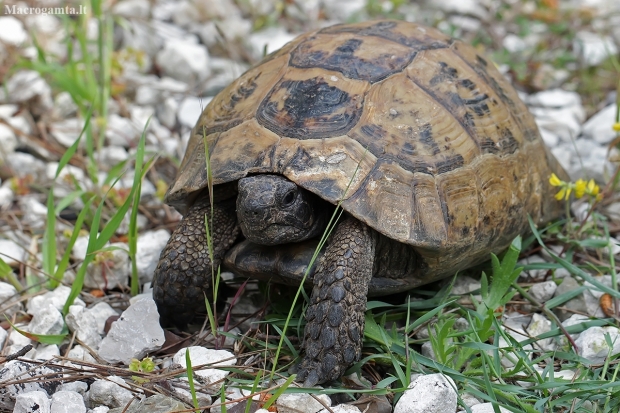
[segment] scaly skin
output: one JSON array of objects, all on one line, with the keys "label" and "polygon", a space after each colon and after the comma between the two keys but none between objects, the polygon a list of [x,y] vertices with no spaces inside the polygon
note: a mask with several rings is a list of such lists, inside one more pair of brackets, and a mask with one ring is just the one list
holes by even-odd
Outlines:
[{"label": "scaly skin", "polygon": [[366,307],[368,286],[372,273],[376,239],[368,226],[352,218],[348,217],[338,225],[332,236],[321,263],[314,276],[314,286],[306,316],[307,322],[304,334],[304,342],[305,356],[299,367],[297,380],[304,380],[304,386],[308,387],[341,377],[349,366],[360,359],[364,325],[364,315]]},{"label": "scaly skin", "polygon": [[213,222],[211,234],[214,252],[213,264],[209,258],[205,227],[205,213],[209,218],[211,214],[208,198],[200,199],[192,206],[179,224],[161,253],[159,262],[153,278],[153,295],[159,311],[161,324],[183,327],[192,319],[196,312],[205,310],[204,295],[212,296],[212,263],[215,274],[225,253],[235,242],[240,232],[235,211],[235,199],[215,203],[213,207]]}]

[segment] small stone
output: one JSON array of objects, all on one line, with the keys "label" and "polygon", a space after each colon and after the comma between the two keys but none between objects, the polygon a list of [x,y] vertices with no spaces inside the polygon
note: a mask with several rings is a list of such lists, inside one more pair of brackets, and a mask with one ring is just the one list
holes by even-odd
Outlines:
[{"label": "small stone", "polygon": [[331,409],[330,410],[326,409],[323,409],[318,412],[320,413],[333,413],[361,413],[360,409],[358,407],[348,404],[340,404],[329,408]]},{"label": "small stone", "polygon": [[26,250],[22,246],[18,245],[15,241],[7,239],[0,239],[0,251],[2,251],[2,255],[0,256],[6,264],[12,267],[16,267],[20,265],[20,263],[24,262],[26,257]]},{"label": "small stone", "polygon": [[[591,327],[581,333],[575,342],[579,350],[579,355],[587,359],[593,364],[603,364],[608,356],[612,356],[620,353],[620,330],[616,327],[607,326],[609,327]],[[610,349],[606,341],[605,335],[609,335],[610,340],[614,347]]]},{"label": "small stone", "polygon": [[[16,397],[20,394],[25,394],[36,391],[40,391],[45,394],[47,400],[47,395],[53,394],[60,383],[60,376],[56,370],[46,366],[41,367],[35,364],[17,360],[13,360],[6,363],[0,371],[0,382],[5,383],[13,381],[17,378],[26,381],[16,384],[4,384],[0,390],[0,408],[8,410],[12,410],[16,401]],[[46,376],[47,380],[36,381],[32,379]]]},{"label": "small stone", "polygon": [[29,176],[35,179],[35,181],[47,178],[45,174],[47,164],[28,153],[20,152],[14,152],[6,160],[7,165],[11,168],[15,177],[23,178]]},{"label": "small stone", "polygon": [[10,208],[15,198],[15,195],[11,189],[8,185],[2,185],[0,188],[0,210],[6,210]]},{"label": "small stone", "polygon": [[[496,411],[494,407],[493,403],[484,403],[480,404],[477,404],[473,406],[470,407],[471,411],[471,413],[495,413]],[[500,406],[499,408],[499,412],[502,413],[511,413],[511,411],[507,409]],[[466,411],[460,411],[459,413],[463,412],[464,413]]]},{"label": "small stone", "polygon": [[203,45],[195,44],[181,40],[172,40],[167,40],[164,48],[157,54],[156,61],[162,71],[162,73],[175,79],[183,81],[190,85],[195,85],[207,79],[210,74],[209,63],[209,56],[207,50]]},{"label": "small stone", "polygon": [[464,295],[469,294],[480,289],[481,286],[480,281],[468,276],[460,276],[455,279],[452,289],[451,293],[457,295]]},{"label": "small stone", "polygon": [[[583,293],[582,293],[569,300],[562,305],[564,309],[556,308],[553,310],[560,320],[563,321],[570,317],[574,313],[586,313],[587,307]],[[579,283],[572,277],[566,277],[558,287],[553,297],[557,297],[574,290],[580,287]]]},{"label": "small stone", "polygon": [[[160,394],[156,394],[138,402],[134,401],[125,412],[128,413],[166,413],[180,411],[186,409],[186,406],[181,402],[171,397],[168,397]],[[203,406],[203,405],[199,399],[199,405]]]},{"label": "small stone", "polygon": [[[319,403],[312,395],[305,393],[296,393],[292,394],[282,394],[276,402],[278,413],[316,413],[324,409],[323,404]],[[325,394],[320,395],[315,395],[316,398],[320,399],[323,403],[329,407],[331,406],[331,399]]]},{"label": "small stone", "polygon": [[[16,288],[12,285],[8,283],[4,282],[0,282],[0,302],[2,302],[3,312],[9,316],[10,316],[23,309],[23,306]],[[0,247],[0,251],[4,251],[1,245]],[[2,257],[5,259],[7,257]]]},{"label": "small stone", "polygon": [[123,288],[128,287],[130,270],[131,264],[127,252],[127,244],[120,242],[110,244],[110,247],[118,247],[116,249],[98,252],[94,262],[89,263],[84,283],[85,288],[102,289],[109,289],[118,287]]},{"label": "small stone", "polygon": [[47,304],[47,306],[38,310],[33,317],[28,327],[28,331],[34,334],[49,335],[57,335],[62,332],[64,325],[62,314],[51,304]]},{"label": "small stone", "polygon": [[598,34],[586,31],[578,31],[575,36],[574,41],[574,48],[588,66],[597,66],[607,59],[618,54],[618,49],[612,37],[608,36],[601,36]]},{"label": "small stone", "polygon": [[6,161],[15,151],[18,145],[18,141],[16,136],[12,129],[7,126],[3,124],[0,124],[0,144],[2,149],[0,152],[0,161]]},{"label": "small stone", "polygon": [[613,104],[607,106],[589,119],[583,126],[583,135],[588,139],[593,140],[602,145],[607,145],[616,137],[616,133],[612,128],[612,126],[616,120],[617,105]]},{"label": "small stone", "polygon": [[173,129],[176,125],[177,118],[176,115],[179,108],[179,104],[175,98],[168,97],[161,103],[156,107],[156,114],[161,124],[169,128],[169,129]]},{"label": "small stone", "polygon": [[66,119],[75,115],[76,115],[78,108],[73,99],[69,93],[64,91],[57,94],[54,100],[54,104],[53,113],[54,118],[59,120]]},{"label": "small stone", "polygon": [[56,357],[60,355],[59,349],[57,345],[46,345],[40,344],[36,349],[33,358],[35,360],[52,360]]},{"label": "small stone", "polygon": [[[28,38],[27,33],[22,24],[19,20],[12,16],[2,16],[0,19],[0,43],[5,43],[14,46],[19,46],[25,43]],[[7,5],[6,8],[11,7]]]},{"label": "small stone", "polygon": [[151,4],[146,0],[124,0],[115,4],[112,10],[114,14],[131,19],[133,18],[138,19],[147,19],[149,16]]},{"label": "small stone", "polygon": [[557,284],[553,281],[544,281],[546,282],[535,283],[528,291],[530,295],[538,301],[543,304],[552,298],[557,288]]},{"label": "small stone", "polygon": [[[52,291],[49,291],[41,295],[33,297],[28,301],[27,308],[27,312],[32,315],[35,315],[40,312],[44,312],[48,311],[47,306],[52,305],[56,310],[60,312],[63,310],[64,306],[68,299],[71,292],[71,288],[65,285],[61,285]],[[80,298],[75,298],[74,305],[86,306],[85,304]]]},{"label": "small stone", "polygon": [[352,18],[361,15],[365,12],[367,5],[366,0],[343,0],[336,2],[326,2],[322,5],[327,18],[343,21],[348,21]]},{"label": "small stone", "polygon": [[64,383],[59,386],[58,391],[64,391],[73,392],[77,393],[83,397],[88,390],[88,384],[82,381],[70,381],[65,383]]},{"label": "small stone", "polygon": [[110,376],[105,379],[97,379],[91,386],[88,395],[91,407],[104,406],[111,408],[120,407],[124,407],[127,403],[133,399],[133,394],[123,386],[127,387],[127,385],[123,379],[117,376]]},{"label": "small stone", "polygon": [[[532,320],[529,325],[527,329],[528,334],[533,337],[537,337],[547,332],[551,331],[552,323],[544,316],[535,312],[532,316]],[[544,351],[554,351],[557,346],[553,338],[547,338],[545,339],[540,339],[533,343],[534,347],[540,349]]]},{"label": "small stone", "polygon": [[281,27],[271,27],[260,31],[252,33],[247,39],[250,52],[255,59],[262,59],[264,55],[268,54],[279,49],[295,38],[295,35],[287,32],[285,28]]},{"label": "small stone", "polygon": [[143,299],[130,306],[112,326],[108,334],[103,340],[99,348],[99,356],[110,363],[122,363],[128,365],[133,358],[141,359],[149,353],[160,349],[164,342],[164,333],[159,323],[159,316],[155,302],[151,299]]},{"label": "small stone", "polygon": [[152,281],[153,275],[158,263],[160,253],[167,243],[170,237],[170,233],[164,229],[153,231],[147,231],[138,236],[137,245],[138,243],[138,248],[136,256],[136,264],[138,268],[138,273],[142,284]]},{"label": "small stone", "polygon": [[46,392],[42,391],[30,391],[32,392],[18,394],[15,399],[15,406],[12,413],[50,413],[50,401]]},{"label": "small stone", "polygon": [[179,107],[178,114],[178,119],[181,124],[190,128],[194,127],[207,104],[209,103],[210,99],[199,98],[191,97],[186,97],[181,103]]},{"label": "small stone", "polygon": [[142,132],[134,123],[131,119],[114,114],[111,114],[108,119],[108,127],[105,135],[109,145],[126,148],[128,148],[134,145],[140,137]]},{"label": "small stone", "polygon": [[411,382],[395,406],[394,413],[437,413],[452,412],[456,410],[457,404],[457,397],[456,386],[454,382],[450,377],[439,374],[430,374],[420,376]]},{"label": "small stone", "polygon": [[16,73],[6,82],[4,87],[0,92],[0,102],[4,100],[8,103],[18,103],[36,100],[37,105],[30,109],[36,114],[40,114],[52,108],[53,104],[51,96],[51,88],[45,81],[37,71],[22,70]]},{"label": "small stone", "polygon": [[85,413],[86,409],[82,395],[76,392],[72,391],[59,391],[52,395],[51,408],[51,413]]},{"label": "small stone", "polygon": [[[219,365],[235,365],[237,361],[231,352],[224,350],[214,350],[196,346],[180,349],[173,357],[173,363],[186,368],[185,357],[185,353],[189,350],[191,362],[194,367],[201,365],[207,364],[215,367]],[[229,372],[215,368],[203,368],[198,370],[194,369],[194,373],[199,381],[206,385],[218,382],[228,376]]]},{"label": "small stone", "polygon": [[109,145],[100,149],[96,155],[98,159],[98,164],[102,170],[109,171],[113,167],[117,165],[122,162],[126,161],[130,157],[127,151],[124,147]]},{"label": "small stone", "polygon": [[[69,118],[51,123],[49,127],[50,129],[50,133],[58,143],[67,148],[74,144],[78,138],[84,126],[84,122],[82,119],[74,118]],[[83,140],[80,144],[82,145]]]}]

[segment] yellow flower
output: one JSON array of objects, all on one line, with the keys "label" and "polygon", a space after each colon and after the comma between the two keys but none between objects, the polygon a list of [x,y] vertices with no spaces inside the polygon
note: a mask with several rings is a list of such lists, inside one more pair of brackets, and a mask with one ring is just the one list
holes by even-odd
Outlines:
[{"label": "yellow flower", "polygon": [[593,196],[597,196],[598,195],[600,190],[599,186],[595,183],[593,179],[592,179],[588,182],[587,189],[587,193]]},{"label": "yellow flower", "polygon": [[570,194],[572,190],[570,187],[562,187],[558,193],[556,193],[555,197],[557,200],[561,200],[563,199],[568,200],[570,196]]},{"label": "yellow flower", "polygon": [[582,179],[578,179],[575,183],[575,195],[578,199],[582,197],[586,193],[587,185],[586,181]]},{"label": "yellow flower", "polygon": [[550,178],[549,179],[549,183],[553,186],[561,186],[563,182],[559,179],[555,173],[552,173]]},{"label": "yellow flower", "polygon": [[612,129],[617,132],[620,132],[620,122],[617,122],[612,125]]}]

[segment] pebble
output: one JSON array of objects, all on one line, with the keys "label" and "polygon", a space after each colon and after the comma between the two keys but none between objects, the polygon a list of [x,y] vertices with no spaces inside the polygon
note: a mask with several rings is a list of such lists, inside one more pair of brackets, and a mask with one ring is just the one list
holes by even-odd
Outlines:
[{"label": "pebble", "polygon": [[196,366],[207,364],[211,366],[226,365],[235,365],[237,360],[232,353],[226,350],[215,350],[197,346],[180,349],[173,357],[173,364],[179,365],[186,369],[185,354],[189,350],[191,362],[196,378],[202,383],[207,386],[213,383],[218,383],[221,387],[223,379],[227,377],[230,372],[214,368],[203,368],[196,370]]},{"label": "pebble", "polygon": [[23,26],[22,22],[16,18],[12,16],[0,16],[0,42],[8,44],[14,46],[18,46],[26,42],[28,37],[27,33]]},{"label": "pebble", "polygon": [[74,391],[68,391],[62,390],[53,394],[51,400],[51,413],[86,413],[86,407],[82,395]]},{"label": "pebble", "polygon": [[193,128],[197,122],[205,107],[207,106],[211,99],[200,98],[192,97],[187,97],[180,103],[177,115],[180,123],[186,127]]},{"label": "pebble", "polygon": [[577,52],[585,63],[589,66],[595,66],[600,64],[606,60],[618,54],[618,49],[612,37],[608,36],[601,36],[595,33],[584,31],[579,31],[575,34],[574,43],[574,47]]},{"label": "pebble", "polygon": [[85,344],[92,348],[98,348],[101,342],[104,334],[104,329],[105,323],[109,317],[119,315],[108,303],[100,302],[89,309],[79,305],[74,305],[70,306],[69,311],[65,318],[67,326],[71,332],[75,332],[78,339]]},{"label": "pebble", "polygon": [[15,134],[12,129],[5,125],[0,123],[0,146],[2,149],[0,152],[0,161],[6,161],[10,156],[14,152],[18,145],[18,140]]},{"label": "pebble", "polygon": [[[555,308],[553,310],[560,320],[563,321],[567,319],[575,313],[586,313],[587,307],[583,293],[582,293],[562,304],[563,309]],[[565,277],[554,293],[554,297],[558,297],[564,294],[572,291],[580,287],[580,284],[572,277]]]},{"label": "pebble", "polygon": [[457,406],[457,398],[456,385],[450,377],[439,374],[429,374],[420,376],[411,382],[394,407],[394,413],[442,413],[455,411]]},{"label": "pebble", "polygon": [[557,284],[553,281],[545,281],[532,285],[528,292],[539,302],[544,304],[544,303],[552,298],[557,288]]},{"label": "pebble", "polygon": [[20,178],[31,177],[38,181],[45,179],[47,179],[46,173],[47,165],[39,159],[28,153],[22,152],[14,152],[6,160],[6,164],[10,167],[14,177]]},{"label": "pebble", "polygon": [[22,380],[30,379],[47,375],[50,380],[46,381],[25,381],[21,383],[4,385],[0,388],[0,408],[8,410],[12,410],[15,404],[18,395],[32,392],[39,391],[45,395],[45,400],[47,400],[48,396],[54,393],[60,384],[60,380],[53,380],[59,377],[56,370],[50,367],[37,365],[23,361],[13,360],[6,363],[0,371],[0,382],[5,382],[10,381],[18,377]]},{"label": "pebble", "polygon": [[155,231],[146,231],[139,235],[137,242],[138,247],[136,255],[136,264],[138,268],[138,273],[142,284],[152,281],[153,274],[157,266],[157,265],[161,251],[167,243],[170,237],[170,232],[164,229],[160,229]]},{"label": "pebble", "polygon": [[115,376],[109,376],[104,379],[97,379],[92,383],[88,392],[88,402],[91,407],[104,406],[110,408],[123,407],[133,399],[133,395],[131,391],[127,390],[127,385],[121,377]]},{"label": "pebble", "polygon": [[296,35],[288,33],[284,27],[271,27],[260,31],[252,33],[247,39],[249,51],[256,60],[260,60],[265,55],[277,50],[296,37]]},{"label": "pebble", "polygon": [[5,82],[4,88],[0,90],[0,102],[4,101],[7,103],[17,103],[29,101],[35,99],[37,100],[37,104],[30,109],[36,114],[40,114],[52,108],[53,103],[51,96],[51,88],[41,76],[38,72],[27,70],[23,70],[17,72]]},{"label": "pebble", "polygon": [[78,138],[84,126],[84,121],[77,118],[69,118],[50,123],[50,133],[58,143],[67,148],[73,145]]},{"label": "pebble", "polygon": [[[471,413],[496,413],[495,407],[494,407],[493,403],[483,403],[481,404],[477,404],[470,407],[470,409]],[[499,412],[502,413],[511,413],[511,411],[507,409],[500,406],[499,408]],[[465,409],[458,412],[461,413],[465,413]]]},{"label": "pebble", "polygon": [[117,3],[113,5],[112,12],[116,15],[121,16],[129,19],[133,18],[140,19],[147,19],[149,16],[151,4],[146,0],[124,0]]},{"label": "pebble", "polygon": [[[170,413],[183,410],[186,410],[186,406],[181,402],[171,397],[168,397],[160,394],[156,394],[143,400],[133,402],[125,412],[126,413]],[[119,407],[118,412],[114,409],[109,411],[110,413],[122,413],[123,408]],[[201,404],[199,399],[199,403],[202,407],[203,404]]]},{"label": "pebble", "polygon": [[[28,314],[35,315],[39,313],[48,311],[47,306],[50,305],[54,307],[57,311],[62,311],[71,291],[70,287],[64,285],[60,285],[55,289],[31,298],[28,302],[27,309]],[[73,305],[78,305],[84,307],[85,303],[80,298],[76,298]]]},{"label": "pebble", "polygon": [[364,13],[367,6],[366,0],[342,0],[335,2],[324,2],[323,4],[324,12],[327,18],[342,21],[348,21],[352,18],[364,17]]},{"label": "pebble", "polygon": [[163,49],[156,55],[156,62],[164,74],[173,78],[194,86],[208,78],[210,74],[209,63],[209,54],[204,46],[180,40],[167,40]]},{"label": "pebble", "polygon": [[[21,246],[12,240],[6,239],[0,239],[0,250],[2,254],[0,257],[6,264],[12,267],[16,267],[20,265],[20,263],[24,262],[26,258],[26,250]],[[0,292],[1,295],[1,289]]]},{"label": "pebble", "polygon": [[[595,326],[589,328],[581,333],[575,342],[579,350],[579,355],[596,365],[604,363],[606,358],[620,353],[620,330],[616,327],[609,326],[607,327],[599,327]],[[613,345],[612,349],[608,346],[605,335],[609,335],[610,340]]]},{"label": "pebble", "polygon": [[120,318],[112,324],[110,330],[99,346],[98,355],[109,363],[121,363],[128,365],[133,358],[141,359],[149,353],[160,349],[164,342],[164,332],[159,323],[159,315],[153,298],[140,300],[130,306],[122,313]]},{"label": "pebble", "polygon": [[583,136],[588,139],[593,140],[602,145],[608,145],[616,136],[616,132],[612,129],[612,125],[616,122],[617,105],[608,105],[589,119],[583,126]]},{"label": "pebble", "polygon": [[313,396],[307,393],[301,393],[285,394],[287,393],[281,395],[275,403],[277,408],[278,413],[316,413],[325,409],[325,406],[330,407],[331,403],[329,396],[325,394]]},{"label": "pebble", "polygon": [[62,332],[64,325],[63,317],[60,311],[51,304],[49,303],[43,307],[38,308],[28,326],[28,331],[34,334],[47,335],[57,335]]},{"label": "pebble", "polygon": [[[543,315],[537,313],[533,313],[531,321],[527,328],[527,333],[533,337],[537,337],[552,330],[552,322]],[[546,338],[544,339],[539,339],[533,344],[536,349],[540,349],[544,351],[554,351],[557,346],[554,338]]]},{"label": "pebble", "polygon": [[47,393],[43,391],[30,391],[32,392],[18,394],[15,399],[15,405],[12,413],[51,413],[51,404]]}]

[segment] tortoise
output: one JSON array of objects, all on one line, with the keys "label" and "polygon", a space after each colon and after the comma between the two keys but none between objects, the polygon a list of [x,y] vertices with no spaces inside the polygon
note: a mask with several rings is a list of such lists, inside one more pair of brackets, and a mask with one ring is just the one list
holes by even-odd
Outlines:
[{"label": "tortoise", "polygon": [[[254,66],[217,95],[206,107],[193,131],[176,179],[166,193],[166,202],[185,214],[163,251],[153,278],[153,291],[163,325],[185,325],[204,304],[203,296],[211,291],[212,266],[222,265],[234,273],[296,284],[301,280],[313,251],[337,205],[344,210],[309,278],[314,285],[306,314],[303,348],[305,353],[296,378],[308,386],[339,378],[351,364],[360,359],[367,295],[383,295],[406,291],[475,265],[504,250],[516,236],[529,230],[528,213],[536,223],[545,223],[561,215],[563,207],[552,195],[548,179],[552,172],[567,180],[567,175],[543,143],[533,118],[510,84],[476,49],[435,29],[404,21],[383,20],[349,24],[340,24],[301,35]],[[205,218],[210,221],[213,256],[210,260],[205,233]]]}]

